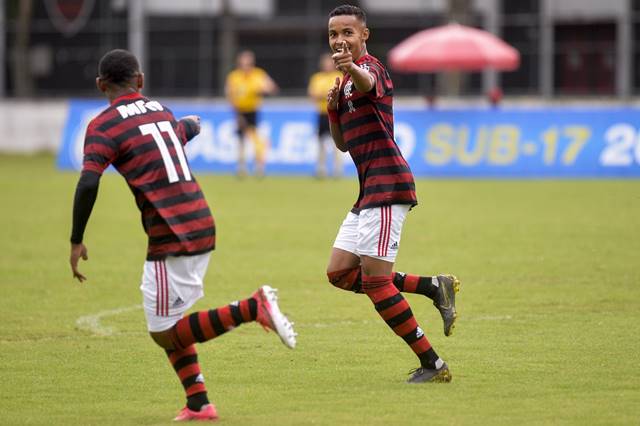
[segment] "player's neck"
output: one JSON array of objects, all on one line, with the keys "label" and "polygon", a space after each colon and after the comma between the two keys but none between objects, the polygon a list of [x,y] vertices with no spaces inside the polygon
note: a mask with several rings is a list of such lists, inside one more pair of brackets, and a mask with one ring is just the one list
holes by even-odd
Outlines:
[{"label": "player's neck", "polygon": [[130,95],[135,93],[139,93],[139,90],[129,86],[130,87],[120,87],[112,89],[107,92],[107,97],[110,103],[112,103],[118,98],[126,95]]},{"label": "player's neck", "polygon": [[358,61],[359,60],[363,57],[369,54],[368,53],[366,46],[365,44],[362,48],[360,53],[358,57],[356,58],[354,58],[354,62]]}]

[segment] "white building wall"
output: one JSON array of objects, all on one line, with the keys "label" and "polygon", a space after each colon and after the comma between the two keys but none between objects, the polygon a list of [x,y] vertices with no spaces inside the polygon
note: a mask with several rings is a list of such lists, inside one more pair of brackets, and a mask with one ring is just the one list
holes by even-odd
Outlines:
[{"label": "white building wall", "polygon": [[68,112],[68,103],[64,101],[40,101],[36,102],[29,100],[20,101],[16,100],[5,100],[0,103],[0,153],[33,153],[41,151],[55,152],[59,146]]}]

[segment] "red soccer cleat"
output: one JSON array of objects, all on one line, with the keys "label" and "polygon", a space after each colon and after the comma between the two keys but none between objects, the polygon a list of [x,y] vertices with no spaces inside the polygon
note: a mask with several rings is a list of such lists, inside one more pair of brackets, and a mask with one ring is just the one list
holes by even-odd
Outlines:
[{"label": "red soccer cleat", "polygon": [[219,418],[216,410],[213,404],[207,404],[202,407],[200,411],[193,411],[185,406],[180,412],[177,417],[174,418],[174,421],[189,421],[193,420],[200,421],[214,421]]}]

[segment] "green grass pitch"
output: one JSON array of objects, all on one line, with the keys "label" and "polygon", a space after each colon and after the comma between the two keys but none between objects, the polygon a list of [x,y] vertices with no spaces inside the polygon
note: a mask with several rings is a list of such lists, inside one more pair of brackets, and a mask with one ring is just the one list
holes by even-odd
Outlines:
[{"label": "green grass pitch", "polygon": [[[287,350],[273,333],[265,334],[257,324],[245,325],[198,348],[211,399],[217,405],[222,425],[388,425],[639,424],[640,414],[640,181],[596,180],[570,181],[418,180],[419,206],[408,214],[396,270],[424,274],[455,272],[463,283],[458,298],[459,318],[454,336],[445,339],[437,311],[421,296],[407,295],[417,319],[439,354],[449,363],[453,377],[452,384],[406,385],[407,372],[418,365],[413,354],[382,322],[365,296],[338,291],[326,282],[325,267],[335,234],[357,193],[356,178],[322,182],[306,178],[268,178],[263,181],[197,174],[217,221],[218,241],[205,282],[205,296],[195,309],[216,307],[247,295],[264,282],[280,289],[281,308],[295,321],[299,337],[297,349]],[[183,404],[183,391],[164,354],[146,335],[139,286],[146,241],[131,194],[119,175],[105,175],[85,239],[90,259],[80,265],[89,280],[82,285],[72,280],[68,264],[71,206],[77,174],[56,172],[51,156],[26,157],[0,156],[0,224],[0,424],[95,425],[168,424]]]}]

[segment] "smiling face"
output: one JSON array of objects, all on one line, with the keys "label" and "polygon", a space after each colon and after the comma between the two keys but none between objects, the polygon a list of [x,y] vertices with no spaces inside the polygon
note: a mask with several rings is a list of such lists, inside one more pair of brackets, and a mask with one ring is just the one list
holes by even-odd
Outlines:
[{"label": "smiling face", "polygon": [[354,62],[366,53],[366,47],[365,43],[369,36],[369,30],[362,21],[353,15],[340,15],[329,18],[328,29],[329,43],[331,50],[335,53],[341,50],[344,42],[352,53]]}]

